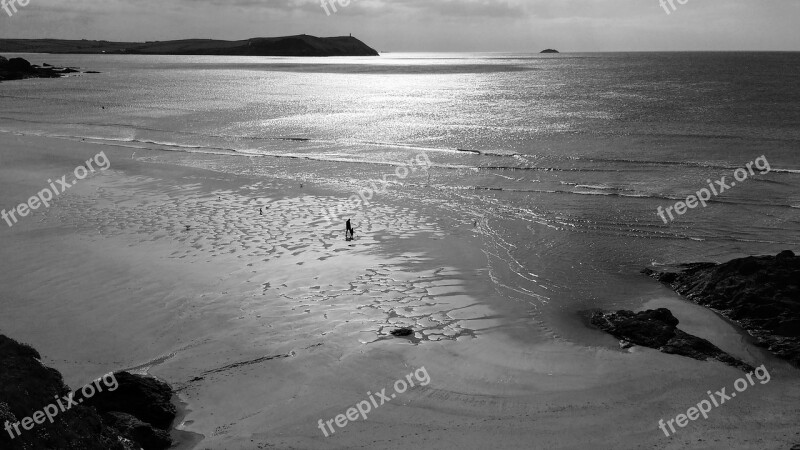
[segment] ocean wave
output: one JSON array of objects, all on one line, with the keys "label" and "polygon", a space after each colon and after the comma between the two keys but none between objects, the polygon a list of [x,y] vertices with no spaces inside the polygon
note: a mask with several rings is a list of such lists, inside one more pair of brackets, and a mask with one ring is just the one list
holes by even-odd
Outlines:
[{"label": "ocean wave", "polygon": [[[269,157],[293,159],[303,159],[313,161],[350,163],[389,166],[401,166],[406,165],[407,161],[379,161],[357,158],[351,156],[338,158],[304,154],[247,149],[235,149],[231,148],[193,145],[147,139],[124,138],[90,137],[67,135],[27,133],[19,134],[66,139],[74,141],[85,141],[114,146],[140,149],[145,148],[138,144],[158,146],[157,150],[221,155],[230,156],[255,157]],[[449,164],[432,163],[431,167],[460,170],[473,168],[469,166]]]},{"label": "ocean wave", "polygon": [[[597,163],[612,163],[631,164],[644,165],[667,166],[697,167],[702,168],[728,170],[734,171],[744,166],[740,165],[723,164],[718,162],[702,161],[660,161],[633,159],[583,157],[571,156],[566,159],[577,161]],[[771,172],[791,173],[800,174],[800,169],[793,169],[771,168]]]},{"label": "ocean wave", "polygon": [[[259,141],[278,141],[340,145],[348,144],[390,147],[429,152],[439,152],[456,154],[465,153],[490,157],[513,158],[521,164],[514,165],[472,165],[436,163],[435,167],[451,169],[462,169],[508,171],[569,172],[623,172],[633,170],[629,168],[614,166],[621,165],[692,167],[735,171],[742,166],[709,161],[658,161],[618,158],[595,158],[576,156],[565,157],[564,160],[592,163],[596,165],[606,164],[606,167],[562,167],[558,165],[558,159],[551,164],[544,166],[530,165],[528,158],[534,155],[523,155],[511,150],[499,149],[488,150],[453,147],[439,147],[405,143],[357,140],[334,140],[297,136],[262,137],[252,136],[234,136],[137,128],[133,131],[150,131],[162,133],[170,133],[208,138]],[[303,158],[311,160],[375,164],[375,161],[354,157],[333,159],[317,155],[312,156],[282,151],[269,152],[261,149],[246,149],[223,146],[192,144],[158,139],[71,134],[39,132],[23,132],[22,134],[63,138],[77,140],[90,140],[100,142],[141,144],[159,146],[161,150],[207,153],[224,155],[263,156],[295,158]],[[795,175],[800,174],[800,169],[786,168],[771,168],[771,173],[778,173]],[[615,188],[603,185],[575,185],[580,188],[602,190]],[[117,127],[130,125],[115,124],[98,125],[93,126]],[[396,165],[402,162],[378,162],[377,164]],[[750,177],[754,180],[769,182],[773,180]],[[6,130],[10,132],[19,132],[12,130]]]},{"label": "ocean wave", "polygon": [[496,149],[490,150],[472,149],[456,147],[441,147],[423,146],[416,144],[399,143],[393,142],[369,141],[354,140],[350,141],[343,141],[340,143],[349,143],[353,142],[359,144],[387,147],[403,148],[438,152],[459,153],[470,153],[478,155],[483,155],[503,157],[516,157],[521,155],[519,153],[511,150]]},{"label": "ocean wave", "polygon": [[[570,195],[604,196],[642,199],[661,200],[670,202],[685,201],[687,196],[681,196],[665,194],[650,194],[638,192],[633,193],[606,191],[602,192],[594,191],[579,191],[567,190],[514,188],[474,185],[476,186],[463,185],[453,186],[437,185],[438,189],[470,190],[479,191],[496,191],[522,193],[547,194]],[[735,206],[750,206],[784,208],[800,208],[800,206],[776,203],[766,203],[760,200],[746,201],[737,201],[728,199],[714,198],[707,203],[721,204]]]},{"label": "ocean wave", "polygon": [[[574,187],[578,189],[588,189],[599,190],[618,191],[637,192],[633,189],[621,187],[611,186],[600,184],[602,185],[592,185],[580,184],[574,183]],[[572,184],[572,183],[561,182],[564,184]]]}]

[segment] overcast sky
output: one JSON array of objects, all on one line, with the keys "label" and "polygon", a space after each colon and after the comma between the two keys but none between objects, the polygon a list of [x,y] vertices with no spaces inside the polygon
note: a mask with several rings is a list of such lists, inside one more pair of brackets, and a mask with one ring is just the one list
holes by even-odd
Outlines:
[{"label": "overcast sky", "polygon": [[689,0],[684,6],[673,0],[677,9],[668,15],[657,0],[354,0],[346,7],[337,6],[338,12],[328,16],[318,0],[29,0],[29,4],[10,17],[0,9],[0,38],[51,38],[125,40],[139,41],[191,38],[242,39],[253,37],[299,34],[331,36],[352,34],[379,51],[536,51],[551,47],[562,51],[695,50],[800,50],[800,0]]}]

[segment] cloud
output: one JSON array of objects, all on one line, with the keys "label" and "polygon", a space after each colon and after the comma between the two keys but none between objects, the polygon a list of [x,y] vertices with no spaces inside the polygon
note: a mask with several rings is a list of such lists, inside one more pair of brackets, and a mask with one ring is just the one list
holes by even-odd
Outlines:
[{"label": "cloud", "polygon": [[33,0],[14,17],[0,17],[0,37],[142,40],[193,38],[242,39],[251,37],[302,34],[329,36],[353,34],[376,48],[401,51],[535,51],[544,46],[574,51],[664,50],[800,50],[800,33],[795,32],[796,18],[800,16],[800,1],[794,0],[689,0],[670,15],[666,14],[657,0],[352,0],[348,7],[337,6],[337,14],[326,15],[319,0]]}]

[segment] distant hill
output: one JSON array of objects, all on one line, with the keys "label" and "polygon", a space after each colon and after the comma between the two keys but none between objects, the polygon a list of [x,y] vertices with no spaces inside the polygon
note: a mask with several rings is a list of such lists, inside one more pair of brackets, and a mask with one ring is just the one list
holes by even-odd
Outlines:
[{"label": "distant hill", "polygon": [[379,56],[378,52],[355,38],[346,36],[322,38],[306,35],[284,37],[258,38],[236,41],[197,39],[169,41],[131,42],[122,42],[46,39],[0,39],[0,52],[29,53],[93,54],[138,54],[161,55],[231,55],[256,56]]},{"label": "distant hill", "polygon": [[546,49],[540,52],[541,53],[560,53],[557,50],[553,49]]}]

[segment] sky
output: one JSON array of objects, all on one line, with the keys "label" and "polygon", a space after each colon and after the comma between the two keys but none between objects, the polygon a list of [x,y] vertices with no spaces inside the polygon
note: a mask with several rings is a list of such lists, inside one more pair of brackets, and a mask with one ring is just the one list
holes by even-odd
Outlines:
[{"label": "sky", "polygon": [[[536,52],[545,48],[554,48],[564,52],[631,51],[766,50],[800,51],[800,0],[673,0],[674,9],[664,0],[350,0],[346,7],[337,0],[29,0],[26,6],[17,5],[17,12],[10,16],[0,8],[0,38],[47,38],[134,41],[204,38],[235,40],[248,38],[304,34],[323,36],[353,35],[380,52],[424,51],[437,52]],[[321,5],[322,1],[334,3],[335,7],[328,5],[328,15]]]}]

